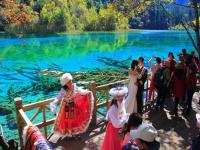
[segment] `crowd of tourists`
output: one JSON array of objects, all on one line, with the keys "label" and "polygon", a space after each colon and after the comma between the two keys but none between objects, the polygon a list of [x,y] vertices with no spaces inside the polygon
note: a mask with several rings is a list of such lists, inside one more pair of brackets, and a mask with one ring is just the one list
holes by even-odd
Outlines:
[{"label": "crowd of tourists", "polygon": [[[186,103],[186,106],[184,110],[183,114],[187,115],[190,113],[191,109],[192,98],[195,91],[196,90],[197,76],[196,76],[200,69],[200,63],[198,57],[195,56],[193,51],[191,54],[187,54],[186,49],[183,49],[181,54],[178,55],[178,61],[175,61],[174,56],[172,52],[169,52],[167,60],[160,61],[162,60],[158,57],[152,57],[149,61],[150,66],[151,68],[151,72],[152,78],[151,80],[149,93],[148,100],[152,101],[151,100],[152,91],[156,88],[157,94],[156,103],[156,107],[162,110],[164,107],[164,105],[166,98],[173,97],[174,99],[174,105],[173,114],[177,116],[179,102]],[[156,59],[156,64],[152,64],[152,59]]]},{"label": "crowd of tourists", "polygon": [[[156,141],[157,131],[151,124],[147,123],[143,123],[142,119],[143,111],[143,99],[144,85],[147,79],[147,70],[144,66],[144,58],[140,56],[138,60],[133,60],[131,66],[129,70],[129,76],[130,82],[127,90],[125,87],[119,87],[111,89],[109,93],[113,98],[111,105],[108,111],[107,116],[108,123],[104,140],[101,150],[156,150],[160,149],[160,144]],[[178,55],[178,61],[176,61],[174,56],[172,52],[169,52],[167,60],[163,60],[159,57],[153,56],[148,62],[150,66],[151,70],[151,79],[150,88],[148,96],[148,101],[151,102],[152,100],[152,93],[155,89],[157,93],[156,104],[155,108],[163,112],[165,104],[165,100],[171,98],[175,100],[173,101],[174,106],[172,114],[176,116],[178,115],[178,106],[180,101],[186,102],[186,106],[183,112],[183,115],[189,115],[191,110],[191,106],[193,95],[196,90],[197,79],[196,75],[200,68],[200,63],[198,58],[194,54],[192,51],[191,54],[187,54],[186,49],[183,49],[181,54]],[[192,144],[188,149],[192,150],[196,150],[200,149],[200,135],[194,140],[193,140]],[[124,135],[121,141],[118,133],[120,128],[124,129]],[[197,114],[197,126],[199,129],[199,114]],[[152,63],[154,59],[156,63]]]},{"label": "crowd of tourists", "polygon": [[[143,97],[144,89],[148,75],[148,70],[144,65],[144,58],[139,56],[138,60],[133,60],[129,69],[129,83],[128,88],[124,86],[111,88],[109,93],[112,97],[112,101],[106,116],[107,123],[106,132],[103,143],[100,150],[156,150],[160,149],[160,145],[156,138],[158,133],[151,123],[144,122],[142,118],[143,112]],[[157,93],[156,104],[155,108],[160,111],[164,110],[165,104],[165,99],[169,98],[169,97],[174,99],[173,104],[174,104],[173,115],[178,116],[178,106],[181,101],[187,103],[183,115],[189,115],[191,110],[192,97],[196,89],[197,78],[196,75],[200,68],[200,63],[198,57],[195,56],[194,52],[188,55],[186,49],[183,49],[181,54],[178,55],[178,61],[176,61],[172,52],[169,52],[167,60],[163,60],[159,57],[154,56],[148,61],[151,71],[151,81],[148,96],[148,103],[152,101],[152,94],[155,89]],[[73,82],[73,78],[70,73],[65,73],[60,77],[61,89],[58,95],[50,105],[50,110],[56,117],[55,123],[51,137],[59,139],[67,136],[70,137],[77,137],[86,131],[92,118],[94,103],[93,93],[89,90],[85,90],[77,86]],[[24,150],[36,149],[37,150],[51,150],[52,146],[46,139],[36,126],[27,126],[24,130],[24,135],[23,139],[24,143]],[[188,149],[193,150],[200,149],[200,135],[192,143]],[[200,128],[200,115],[197,113],[197,127]],[[7,145],[4,139],[4,147],[9,147],[9,142]],[[56,110],[57,105],[61,105],[59,111]],[[119,132],[122,133],[122,137],[119,136]],[[0,141],[2,136],[0,135]]]}]

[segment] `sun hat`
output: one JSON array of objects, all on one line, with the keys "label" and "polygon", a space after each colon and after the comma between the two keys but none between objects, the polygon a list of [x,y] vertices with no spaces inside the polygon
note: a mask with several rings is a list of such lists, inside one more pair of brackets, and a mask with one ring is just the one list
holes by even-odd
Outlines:
[{"label": "sun hat", "polygon": [[67,84],[67,83],[73,79],[70,73],[66,73],[62,75],[60,79],[61,85],[63,86]]},{"label": "sun hat", "polygon": [[144,123],[140,125],[137,129],[133,130],[131,130],[130,134],[133,139],[139,139],[143,140],[147,142],[153,142],[155,139],[157,135],[157,131],[153,126],[149,124]]},{"label": "sun hat", "polygon": [[126,87],[116,87],[118,88],[114,88],[110,89],[109,94],[115,99],[120,99],[118,98],[122,97],[126,96],[128,92],[128,88]]}]

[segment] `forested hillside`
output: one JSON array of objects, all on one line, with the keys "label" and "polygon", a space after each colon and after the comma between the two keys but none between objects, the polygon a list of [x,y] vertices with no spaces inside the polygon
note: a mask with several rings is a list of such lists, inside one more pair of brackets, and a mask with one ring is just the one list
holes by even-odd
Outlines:
[{"label": "forested hillside", "polygon": [[[2,0],[0,3],[0,31],[5,31],[11,33],[21,33],[19,32],[28,33],[55,32],[59,32],[88,31],[113,31],[117,30],[138,29],[167,29],[172,26],[180,25],[180,20],[184,18],[188,19],[188,21],[192,21],[194,17],[191,8],[183,7],[178,4],[182,4],[182,1],[178,0],[176,1],[177,5],[175,4],[166,4],[165,2],[165,7],[169,9],[174,17],[170,18],[160,5],[160,1],[152,0]],[[185,1],[186,4],[189,1]]]}]

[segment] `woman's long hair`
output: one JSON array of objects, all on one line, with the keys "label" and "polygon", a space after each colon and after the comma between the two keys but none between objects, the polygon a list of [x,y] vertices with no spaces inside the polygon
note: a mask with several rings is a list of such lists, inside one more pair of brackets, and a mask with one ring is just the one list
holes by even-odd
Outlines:
[{"label": "woman's long hair", "polygon": [[173,52],[169,52],[168,55],[168,59],[171,54],[173,59],[174,59],[174,55]]},{"label": "woman's long hair", "polygon": [[68,86],[66,85],[65,84],[62,88],[66,91],[68,90]]},{"label": "woman's long hair", "polygon": [[118,108],[117,100],[113,98],[111,102],[111,105],[109,106],[116,105]]},{"label": "woman's long hair", "polygon": [[134,68],[138,65],[138,61],[137,60],[133,60],[131,64],[131,68],[134,69],[136,69]]}]

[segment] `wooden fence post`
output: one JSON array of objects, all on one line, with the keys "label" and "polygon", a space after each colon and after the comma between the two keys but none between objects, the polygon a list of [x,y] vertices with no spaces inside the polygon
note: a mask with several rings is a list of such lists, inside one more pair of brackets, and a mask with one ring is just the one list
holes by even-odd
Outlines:
[{"label": "wooden fence post", "polygon": [[148,99],[148,93],[150,89],[149,82],[149,77],[147,77],[147,81],[146,86],[147,84],[146,89],[146,94],[145,92],[146,96],[145,103],[147,103]]},{"label": "wooden fence post", "polygon": [[47,139],[48,133],[47,132],[46,119],[46,112],[45,107],[42,107],[43,118],[43,122],[45,125],[44,126],[44,130],[45,136]]},{"label": "wooden fence post", "polygon": [[20,115],[19,110],[22,109],[23,105],[22,107],[22,101],[21,97],[18,97],[14,99],[15,103],[16,115],[17,124],[19,137],[21,149],[23,149],[23,144],[22,133],[23,131],[22,132],[23,128],[23,122],[21,121],[22,119]]},{"label": "wooden fence post", "polygon": [[109,106],[109,88],[107,86],[106,91],[106,109],[108,112]]},{"label": "wooden fence post", "polygon": [[97,107],[96,100],[96,85],[95,81],[91,81],[89,84],[89,88],[92,92],[94,97],[94,106],[92,120],[92,125],[94,125],[94,127],[97,123],[97,109],[96,105]]}]

